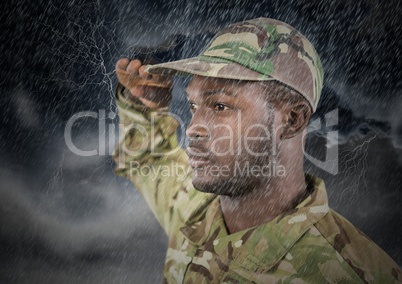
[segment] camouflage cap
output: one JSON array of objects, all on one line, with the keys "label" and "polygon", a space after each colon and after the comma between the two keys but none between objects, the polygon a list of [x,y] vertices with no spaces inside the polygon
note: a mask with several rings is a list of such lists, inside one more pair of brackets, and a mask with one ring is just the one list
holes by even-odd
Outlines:
[{"label": "camouflage cap", "polygon": [[266,18],[259,18],[233,24],[219,32],[211,41],[205,50],[197,57],[149,66],[146,70],[152,74],[175,75],[192,74],[210,77],[243,80],[260,81],[277,80],[289,86],[305,97],[315,112],[320,96],[323,83],[323,69],[318,55],[312,44],[299,32],[287,24],[277,20]]}]

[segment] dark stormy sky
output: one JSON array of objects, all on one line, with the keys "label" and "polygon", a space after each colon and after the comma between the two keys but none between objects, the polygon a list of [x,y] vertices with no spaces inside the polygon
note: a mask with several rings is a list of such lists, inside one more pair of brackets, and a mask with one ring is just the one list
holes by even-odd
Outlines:
[{"label": "dark stormy sky", "polygon": [[[178,46],[158,55],[163,61],[193,56],[202,49],[211,33],[228,23],[261,16],[277,18],[297,28],[313,42],[321,56],[325,71],[325,87],[322,100],[312,126],[326,125],[322,118],[332,110],[338,110],[339,120],[336,126],[329,129],[320,126],[308,136],[307,154],[324,161],[326,150],[338,148],[339,172],[334,175],[323,170],[306,160],[306,170],[325,179],[331,206],[350,220],[378,244],[401,265],[401,229],[398,217],[401,213],[402,166],[401,17],[401,1],[247,1],[243,0],[223,1],[165,1],[11,1],[1,4],[0,63],[0,103],[1,117],[0,148],[0,283],[153,283],[161,281],[166,239],[143,200],[128,181],[113,175],[114,166],[109,154],[115,143],[113,128],[119,121],[111,115],[116,111],[113,97],[116,80],[114,65],[118,57],[133,56],[134,47],[155,47],[167,39],[176,39]],[[94,150],[105,143],[105,154],[86,157],[76,155],[67,147],[64,132],[68,120],[75,114],[83,111],[106,114],[106,120],[89,118],[78,120],[73,126],[73,141],[80,150]],[[182,95],[183,81],[177,80],[174,94],[173,111],[188,120]],[[99,123],[106,124],[106,133],[99,133]]]}]

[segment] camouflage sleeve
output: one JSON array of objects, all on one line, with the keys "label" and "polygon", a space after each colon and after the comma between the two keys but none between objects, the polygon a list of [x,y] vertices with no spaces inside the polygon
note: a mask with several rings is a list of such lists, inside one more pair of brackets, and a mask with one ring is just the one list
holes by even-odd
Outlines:
[{"label": "camouflage sleeve", "polygon": [[177,222],[177,216],[173,209],[175,201],[180,194],[187,192],[186,186],[191,181],[188,177],[189,169],[187,163],[187,157],[184,151],[179,145],[176,134],[176,130],[179,124],[172,116],[168,115],[168,108],[153,110],[149,109],[125,95],[126,90],[122,86],[118,86],[116,92],[116,101],[120,117],[119,130],[119,142],[113,155],[116,165],[116,174],[130,179],[143,196],[159,222],[168,234],[173,227],[172,223]]},{"label": "camouflage sleeve", "polygon": [[341,215],[331,210],[331,214],[327,214],[322,220],[322,222],[317,222],[316,227],[318,230],[332,246],[337,251],[337,255],[341,256],[341,261],[346,262],[360,278],[365,283],[402,283],[401,271],[398,265],[376,244],[367,236],[353,225]]}]

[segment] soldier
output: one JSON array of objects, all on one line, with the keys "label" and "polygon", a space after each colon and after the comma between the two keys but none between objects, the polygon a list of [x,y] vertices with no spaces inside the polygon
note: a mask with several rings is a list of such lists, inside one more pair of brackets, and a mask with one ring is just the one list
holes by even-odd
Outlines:
[{"label": "soldier", "polygon": [[[114,156],[117,163],[116,173],[130,179],[141,192],[169,238],[164,273],[164,282],[173,283],[391,283],[401,281],[400,269],[389,256],[344,218],[329,208],[324,181],[303,172],[303,134],[312,113],[316,110],[323,83],[323,71],[318,54],[307,39],[291,26],[273,19],[259,18],[234,24],[220,31],[199,56],[178,61],[146,66],[137,60],[120,59],[116,67],[120,83],[117,89],[117,103],[119,110],[122,136]],[[192,79],[186,91],[192,118],[186,132],[189,142],[186,152],[179,147],[175,132],[179,122],[165,114],[170,99],[172,84],[170,75],[191,74]]]}]

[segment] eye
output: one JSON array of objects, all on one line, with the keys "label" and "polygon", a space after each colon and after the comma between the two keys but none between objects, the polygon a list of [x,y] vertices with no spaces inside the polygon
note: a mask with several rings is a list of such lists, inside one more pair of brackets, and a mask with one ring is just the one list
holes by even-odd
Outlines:
[{"label": "eye", "polygon": [[190,112],[194,112],[197,108],[196,104],[192,102],[189,101],[188,103],[190,111]]},{"label": "eye", "polygon": [[216,103],[214,106],[214,110],[217,111],[225,111],[230,109],[229,107],[221,103]]}]

